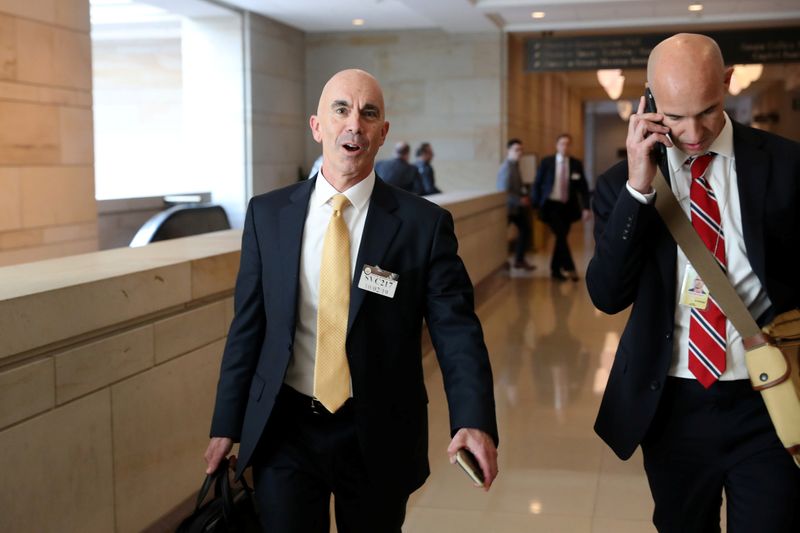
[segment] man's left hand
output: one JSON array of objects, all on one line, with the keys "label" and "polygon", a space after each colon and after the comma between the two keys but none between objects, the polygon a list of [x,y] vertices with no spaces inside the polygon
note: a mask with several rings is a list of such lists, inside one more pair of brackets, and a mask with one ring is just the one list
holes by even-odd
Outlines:
[{"label": "man's left hand", "polygon": [[451,464],[455,462],[455,455],[458,450],[464,448],[468,449],[476,458],[484,474],[484,483],[483,487],[485,491],[489,490],[498,473],[497,458],[498,453],[493,440],[488,434],[478,429],[468,428],[460,428],[453,438],[447,450]]},{"label": "man's left hand", "polygon": [[582,220],[585,222],[591,220],[592,216],[592,211],[589,209],[583,209],[582,212]]}]

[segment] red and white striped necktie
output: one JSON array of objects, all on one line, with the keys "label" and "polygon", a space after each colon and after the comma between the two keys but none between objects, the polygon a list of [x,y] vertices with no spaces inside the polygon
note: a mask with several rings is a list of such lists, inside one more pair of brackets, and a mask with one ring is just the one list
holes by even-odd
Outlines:
[{"label": "red and white striped necktie", "polygon": [[[708,388],[718,380],[726,368],[726,318],[712,297],[709,297],[706,309],[702,310],[692,307],[691,311],[689,337],[689,369],[704,387]],[[725,241],[717,199],[705,174],[715,154],[706,154],[691,161],[691,172],[692,180],[690,192],[691,220],[693,226],[722,269],[726,271]]]}]

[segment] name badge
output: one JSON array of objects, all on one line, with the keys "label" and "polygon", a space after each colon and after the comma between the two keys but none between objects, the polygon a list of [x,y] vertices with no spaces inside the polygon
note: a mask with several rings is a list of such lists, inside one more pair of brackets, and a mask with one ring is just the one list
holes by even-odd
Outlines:
[{"label": "name badge", "polygon": [[709,292],[705,284],[692,266],[687,264],[681,288],[679,303],[686,306],[696,308],[700,310],[706,309],[709,297]]},{"label": "name badge", "polygon": [[365,264],[362,270],[358,285],[359,288],[376,294],[390,298],[394,297],[398,282],[399,275],[383,270],[377,266],[371,266]]}]

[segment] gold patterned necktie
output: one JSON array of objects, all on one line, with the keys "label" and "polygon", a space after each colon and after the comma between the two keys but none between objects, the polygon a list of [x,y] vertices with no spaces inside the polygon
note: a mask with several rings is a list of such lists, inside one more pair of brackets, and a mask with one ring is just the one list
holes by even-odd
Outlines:
[{"label": "gold patterned necktie", "polygon": [[350,203],[344,194],[337,194],[331,200],[333,211],[324,239],[320,275],[317,323],[316,359],[314,373],[314,395],[331,413],[335,412],[346,402],[350,395],[350,374],[345,345],[347,329],[351,283],[350,276],[350,241],[348,229],[343,217],[343,209]]}]

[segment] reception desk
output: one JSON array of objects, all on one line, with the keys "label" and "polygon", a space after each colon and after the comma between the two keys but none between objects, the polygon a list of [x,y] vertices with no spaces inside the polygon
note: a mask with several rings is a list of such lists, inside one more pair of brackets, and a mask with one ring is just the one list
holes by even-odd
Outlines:
[{"label": "reception desk", "polygon": [[[72,532],[131,532],[144,530],[195,492],[203,478],[203,460],[222,351],[233,312],[232,296],[238,265],[241,230],[230,230],[158,243],[135,249],[124,248],[28,264],[0,268],[0,451],[0,531]],[[486,279],[506,260],[506,211],[504,194],[463,192],[429,197],[452,212],[462,255],[474,284]]]}]

